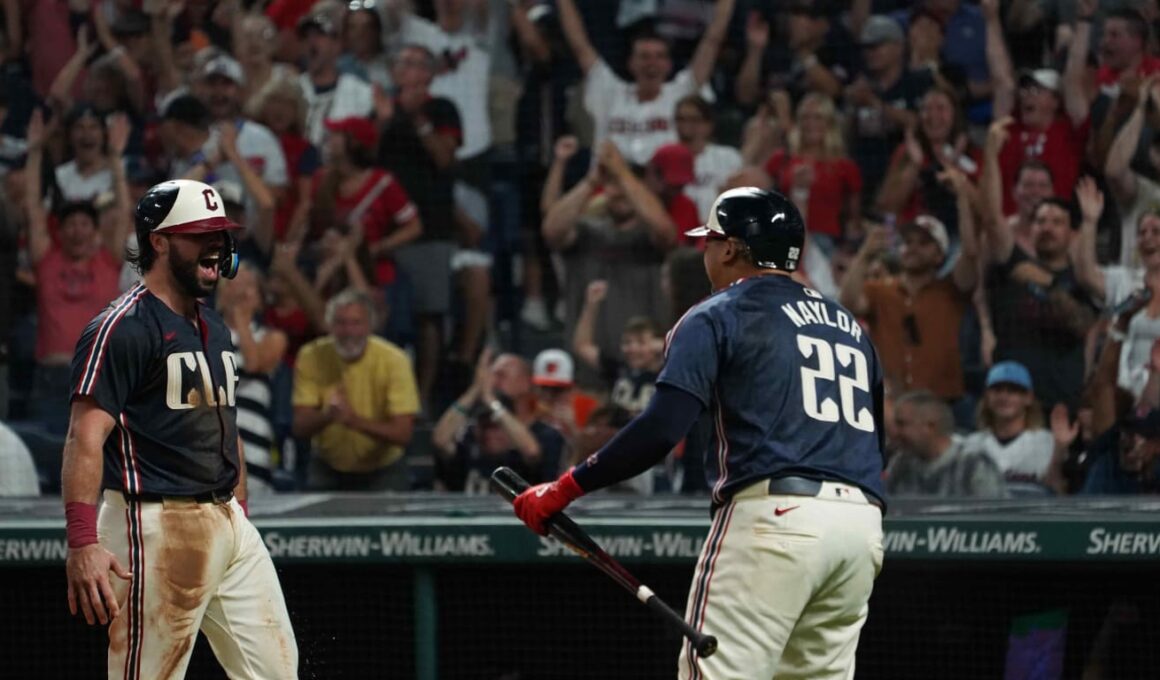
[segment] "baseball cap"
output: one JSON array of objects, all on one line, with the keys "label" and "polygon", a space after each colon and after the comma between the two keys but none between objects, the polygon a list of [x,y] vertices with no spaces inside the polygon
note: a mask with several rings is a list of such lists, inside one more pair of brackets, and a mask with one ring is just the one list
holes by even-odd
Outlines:
[{"label": "baseball cap", "polygon": [[135,212],[135,219],[139,239],[144,233],[153,232],[192,234],[238,229],[242,227],[228,218],[225,211],[226,201],[213,186],[198,181],[181,179],[163,182],[150,188],[138,202]]},{"label": "baseball cap", "polygon": [[314,5],[310,12],[299,19],[297,26],[297,33],[301,35],[312,29],[321,31],[324,35],[338,36],[340,27],[339,17],[344,8],[337,3],[322,0]]},{"label": "baseball cap", "polygon": [[1061,87],[1061,80],[1059,72],[1053,69],[1043,68],[1044,69],[1025,70],[1020,73],[1019,80],[1020,85],[1031,84],[1059,94]]},{"label": "baseball cap", "polygon": [[221,76],[230,80],[239,85],[245,86],[245,77],[241,64],[228,55],[222,54],[207,61],[202,67],[199,74],[200,79],[207,79],[212,76]]},{"label": "baseball cap", "polygon": [[986,377],[985,386],[989,388],[996,385],[1003,384],[1015,385],[1029,391],[1033,390],[1033,385],[1030,373],[1024,365],[1015,361],[1002,361],[992,366]]},{"label": "baseball cap", "polygon": [[360,144],[371,149],[377,148],[378,132],[373,122],[366,118],[353,116],[339,119],[329,119],[324,123],[327,130],[348,134]]},{"label": "baseball cap", "polygon": [[671,143],[660,146],[655,152],[649,163],[658,170],[665,185],[676,187],[683,187],[695,181],[694,158],[691,151],[683,145],[678,143]]},{"label": "baseball cap", "polygon": [[160,116],[162,120],[171,120],[202,129],[208,129],[211,120],[208,108],[199,100],[187,92],[174,97],[168,101],[163,103]]},{"label": "baseball cap", "polygon": [[904,42],[904,35],[901,25],[896,21],[885,15],[874,15],[868,19],[861,32],[859,41],[862,46],[873,46],[889,42]]},{"label": "baseball cap", "polygon": [[944,255],[948,252],[949,246],[949,239],[945,225],[935,217],[928,215],[919,215],[913,222],[905,225],[900,229],[901,234],[909,230],[917,230],[921,231],[931,238],[937,244]]},{"label": "baseball cap", "polygon": [[570,355],[562,349],[548,349],[540,352],[535,358],[533,364],[533,384],[547,387],[571,387],[574,383],[574,363]]}]

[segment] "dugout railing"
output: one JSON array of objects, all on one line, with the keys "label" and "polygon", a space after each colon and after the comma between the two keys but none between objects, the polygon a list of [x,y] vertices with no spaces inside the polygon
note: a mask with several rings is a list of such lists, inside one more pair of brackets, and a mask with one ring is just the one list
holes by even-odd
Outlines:
[{"label": "dugout railing", "polygon": [[[393,496],[292,495],[254,502],[254,519],[276,561],[299,641],[302,678],[387,678],[512,680],[590,678],[673,678],[679,639],[618,587],[554,542],[531,535],[511,517],[502,501],[435,495]],[[877,583],[858,656],[858,678],[1081,678],[1160,678],[1160,503],[1143,498],[953,503],[894,503],[886,524],[887,563]],[[103,678],[105,635],[68,616],[63,579],[63,522],[57,501],[0,503],[0,656],[4,678]],[[579,502],[575,518],[669,603],[682,610],[693,566],[710,519],[702,499],[658,498],[636,501],[594,497]],[[201,640],[187,678],[224,678]]]}]

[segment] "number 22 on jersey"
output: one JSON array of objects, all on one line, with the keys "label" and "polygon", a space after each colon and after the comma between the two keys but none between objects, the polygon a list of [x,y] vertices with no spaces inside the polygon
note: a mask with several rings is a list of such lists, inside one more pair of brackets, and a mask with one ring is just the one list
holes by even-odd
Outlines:
[{"label": "number 22 on jersey", "polygon": [[[817,358],[817,366],[802,365],[801,370],[803,404],[806,415],[823,422],[836,423],[841,418],[853,428],[867,432],[875,432],[874,418],[869,408],[856,408],[856,390],[871,398],[867,358],[859,348],[839,343],[832,343],[806,335],[797,335],[797,347],[805,359]],[[840,404],[830,397],[819,399],[819,381],[833,383],[836,379],[839,390]],[[835,359],[842,369],[849,369],[851,376],[837,370]]]}]

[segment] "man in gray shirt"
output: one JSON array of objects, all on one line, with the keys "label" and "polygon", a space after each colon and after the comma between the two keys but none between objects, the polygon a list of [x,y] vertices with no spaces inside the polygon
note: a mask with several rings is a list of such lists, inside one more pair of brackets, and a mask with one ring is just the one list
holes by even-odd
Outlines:
[{"label": "man in gray shirt", "polygon": [[926,390],[903,394],[896,400],[894,413],[896,454],[886,469],[886,491],[893,496],[982,497],[1000,498],[1006,495],[1004,479],[994,462],[984,452],[965,450],[960,439],[953,437],[954,419],[949,406],[941,399]]}]

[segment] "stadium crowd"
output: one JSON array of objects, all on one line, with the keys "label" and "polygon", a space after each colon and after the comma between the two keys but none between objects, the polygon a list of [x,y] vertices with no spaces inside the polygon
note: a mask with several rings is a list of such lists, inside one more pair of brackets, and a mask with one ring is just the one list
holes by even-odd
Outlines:
[{"label": "stadium crowd", "polygon": [[[887,487],[891,494],[988,497],[1154,493],[1160,489],[1160,6],[1156,0],[621,0],[2,0],[0,20],[0,496],[59,492],[60,451],[68,420],[74,346],[89,320],[138,279],[124,255],[135,247],[133,207],[146,188],[165,179],[194,178],[214,185],[242,231],[243,268],[209,300],[233,332],[241,374],[235,396],[252,491],[433,489],[482,493],[491,468],[508,464],[536,483],[594,452],[649,401],[664,355],[666,331],[710,289],[696,248],[682,232],[703,222],[717,193],[736,186],[772,187],[793,198],[810,227],[799,280],[851,309],[878,347],[886,375]],[[662,464],[614,493],[699,492],[711,425],[706,421]]]}]

